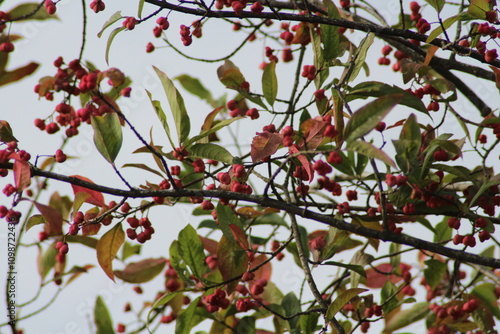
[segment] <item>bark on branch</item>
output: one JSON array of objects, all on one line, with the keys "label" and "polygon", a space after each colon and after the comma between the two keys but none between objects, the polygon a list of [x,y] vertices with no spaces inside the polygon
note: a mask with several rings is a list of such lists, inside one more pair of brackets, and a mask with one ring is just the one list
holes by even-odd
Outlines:
[{"label": "bark on branch", "polygon": [[[134,198],[167,197],[175,198],[196,196],[194,197],[208,197],[219,198],[242,201],[256,204],[266,207],[272,207],[303,218],[319,222],[346,231],[365,237],[374,238],[384,241],[389,241],[440,254],[444,256],[464,262],[472,263],[494,268],[500,268],[500,259],[491,258],[446,247],[432,242],[402,234],[394,234],[388,231],[378,231],[353,224],[337,219],[330,215],[318,213],[305,208],[268,197],[260,195],[252,195],[220,190],[187,189],[167,190],[148,190],[136,189],[126,190],[113,188],[88,182],[78,178],[42,170],[35,167],[31,167],[32,176],[39,176],[80,186],[93,190],[116,196]],[[12,164],[0,164],[0,168],[7,168],[12,169]]]}]

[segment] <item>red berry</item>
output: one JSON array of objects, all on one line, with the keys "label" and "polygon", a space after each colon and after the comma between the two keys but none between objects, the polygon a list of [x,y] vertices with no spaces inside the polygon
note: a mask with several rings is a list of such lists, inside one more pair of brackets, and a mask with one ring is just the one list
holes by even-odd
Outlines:
[{"label": "red berry", "polygon": [[466,235],[463,240],[463,244],[466,246],[473,247],[476,245],[476,240],[474,236],[472,235]]},{"label": "red berry", "polygon": [[146,47],[146,52],[149,53],[153,52],[155,50],[155,46],[150,42],[149,42]]},{"label": "red berry", "polygon": [[0,52],[4,52],[9,53],[13,51],[14,51],[14,47],[13,43],[9,42],[4,42],[0,44]]},{"label": "red berry", "polygon": [[495,49],[490,50],[486,51],[484,57],[486,62],[491,63],[497,59],[498,55],[497,50]]},{"label": "red berry", "polygon": [[117,332],[120,333],[124,333],[126,329],[125,325],[121,323],[118,323],[116,329]]},{"label": "red berry", "polygon": [[434,160],[435,159],[437,161],[447,161],[449,160],[447,152],[444,150],[438,150],[433,153]]},{"label": "red berry", "polygon": [[260,14],[263,10],[264,9],[263,5],[259,2],[254,2],[250,8],[251,12],[256,14]]},{"label": "red berry", "polygon": [[415,1],[412,1],[410,4],[410,10],[414,13],[415,13],[419,12],[420,8],[421,8],[419,4]]},{"label": "red berry", "polygon": [[389,55],[392,51],[393,50],[391,46],[387,45],[385,45],[382,49],[382,54],[385,56]]},{"label": "red berry", "polygon": [[103,0],[95,0],[90,3],[90,8],[96,13],[97,13],[104,10],[105,8],[105,4],[101,1]]}]

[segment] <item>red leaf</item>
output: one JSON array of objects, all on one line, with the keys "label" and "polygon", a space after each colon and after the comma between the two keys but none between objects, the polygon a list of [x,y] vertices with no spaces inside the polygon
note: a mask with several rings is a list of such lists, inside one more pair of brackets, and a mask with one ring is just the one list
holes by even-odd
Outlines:
[{"label": "red leaf", "polygon": [[203,244],[204,249],[211,255],[215,255],[217,252],[218,242],[215,242],[217,241],[205,237],[199,236],[198,236],[202,242]]},{"label": "red leaf", "polygon": [[302,132],[305,133],[305,140],[301,140],[298,147],[308,150],[312,150],[318,147],[325,138],[324,134],[323,134],[327,124],[322,120],[313,119],[309,119],[302,124],[301,127]]},{"label": "red leaf", "polygon": [[257,162],[275,153],[279,147],[282,143],[283,139],[282,135],[277,133],[273,133],[266,131],[258,134],[253,139],[251,146],[251,156],[253,162]]},{"label": "red leaf", "polygon": [[370,288],[379,288],[383,287],[387,280],[388,280],[395,284],[401,281],[403,278],[394,274],[384,274],[389,273],[393,271],[392,265],[388,263],[384,263],[379,265],[374,268],[370,268],[366,270],[366,281],[365,285]]},{"label": "red leaf", "polygon": [[493,71],[495,76],[495,80],[496,86],[500,91],[500,69],[497,68],[493,66],[491,66],[490,67]]},{"label": "red leaf", "polygon": [[[106,206],[103,195],[101,192],[89,189],[81,186],[75,185],[72,184],[73,191],[75,195],[79,192],[83,192],[87,193],[91,196],[84,201],[88,203],[101,207]],[[91,180],[85,177],[77,175],[73,175],[71,176],[87,182],[92,183],[93,183]]]},{"label": "red leaf", "polygon": [[29,165],[26,161],[18,159],[17,158],[14,162],[13,170],[14,174],[15,186],[17,188],[17,192],[20,193],[30,185],[31,173]]},{"label": "red leaf", "polygon": [[62,227],[63,219],[61,213],[54,208],[35,202],[33,202],[34,204],[48,224],[48,229],[47,233],[51,236],[60,235],[62,234]]},{"label": "red leaf", "polygon": [[234,224],[230,224],[229,227],[231,230],[234,239],[237,243],[243,250],[247,250],[249,249],[249,245],[247,237],[241,228]]},{"label": "red leaf", "polygon": [[396,127],[401,126],[407,121],[407,119],[404,119],[400,120],[395,123],[394,124],[387,127],[386,130]]},{"label": "red leaf", "polygon": [[[271,262],[268,262],[253,273],[255,274],[254,280],[248,282],[250,287],[254,285],[257,280],[261,279],[265,279],[269,281],[271,278],[272,271],[272,267]],[[250,269],[252,269],[260,265],[269,259],[268,258],[265,254],[261,254],[259,255],[254,257],[253,261],[250,264]]]},{"label": "red leaf", "polygon": [[[309,161],[305,155],[300,154],[296,156],[297,158],[305,169],[309,177],[309,182],[313,181],[314,175],[314,171],[313,166],[310,161]],[[299,151],[296,145],[289,146],[289,150],[290,154],[295,154],[299,153]]]}]

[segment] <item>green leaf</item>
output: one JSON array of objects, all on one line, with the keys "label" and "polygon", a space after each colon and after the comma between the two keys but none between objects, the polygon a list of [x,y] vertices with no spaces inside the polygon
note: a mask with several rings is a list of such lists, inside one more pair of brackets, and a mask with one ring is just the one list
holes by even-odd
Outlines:
[{"label": "green leaf", "polygon": [[381,290],[381,303],[383,306],[383,310],[384,314],[388,314],[390,312],[398,306],[398,302],[397,298],[393,298],[398,291],[397,287],[391,282],[388,279],[384,285]]},{"label": "green leaf", "polygon": [[418,321],[426,317],[430,311],[428,302],[422,302],[414,304],[411,308],[401,311],[400,311],[395,314],[387,320],[385,328],[383,332],[386,333],[390,333],[401,328],[405,327]]},{"label": "green leaf", "polygon": [[445,2],[444,0],[426,0],[426,2],[430,5],[436,10],[438,14],[440,13],[444,6]]},{"label": "green leaf", "polygon": [[112,266],[112,262],[116,256],[119,249],[124,242],[125,238],[125,234],[122,228],[122,224],[118,223],[111,229],[104,234],[98,241],[96,247],[96,253],[99,264],[108,277],[114,281],[114,276]]},{"label": "green leaf", "polygon": [[[15,7],[8,12],[12,20],[17,21],[36,20],[59,19],[56,14],[48,14],[45,8],[40,7],[40,3],[24,3]],[[21,20],[20,18],[24,16],[27,16]]]},{"label": "green leaf", "polygon": [[222,231],[225,236],[230,240],[235,241],[229,225],[233,224],[241,228],[243,228],[242,224],[240,219],[228,205],[224,205],[219,202],[216,207],[217,217],[218,222],[219,222],[218,226]]},{"label": "green leaf", "polygon": [[98,239],[93,238],[86,236],[74,235],[76,236],[66,235],[65,238],[66,242],[71,243],[78,243],[82,245],[86,246],[90,248],[96,249],[98,241]]},{"label": "green leaf", "polygon": [[206,271],[207,268],[204,261],[205,260],[205,256],[202,242],[199,238],[195,230],[189,223],[186,227],[179,232],[178,239],[179,255],[190,268],[192,272],[195,277],[201,280]]},{"label": "green leaf", "polygon": [[[323,46],[323,58],[327,65],[332,63],[339,55],[342,50],[341,50],[339,46],[340,42],[340,35],[338,31],[339,27],[331,25],[326,25],[320,24],[321,32],[321,38]],[[338,9],[331,0],[323,0],[323,4],[326,8],[328,13],[328,18],[333,19],[341,19]]]},{"label": "green leaf", "polygon": [[16,141],[18,140],[14,137],[12,129],[10,125],[7,121],[3,120],[0,120],[0,142],[4,142],[7,143],[11,141]]},{"label": "green leaf", "polygon": [[48,248],[42,254],[42,249],[43,248],[39,247],[40,253],[38,257],[38,272],[41,277],[42,281],[44,280],[46,276],[54,266],[56,262],[56,255],[58,254],[58,250],[55,247],[56,242],[51,243]]},{"label": "green leaf", "polygon": [[214,126],[207,130],[200,133],[200,134],[189,139],[185,142],[185,146],[187,147],[193,143],[197,142],[213,133],[214,133],[223,128],[229,125],[235,121],[242,119],[244,119],[244,117],[236,117],[234,118],[226,119],[216,123]]},{"label": "green leaf", "polygon": [[217,74],[219,79],[222,84],[228,88],[239,90],[242,84],[245,80],[244,76],[240,71],[238,67],[228,60],[225,60],[224,64],[220,66],[217,70]]},{"label": "green leaf", "polygon": [[128,264],[123,271],[117,270],[114,271],[115,276],[124,281],[130,283],[138,284],[143,283],[150,281],[163,271],[166,263],[166,259],[162,258],[155,259],[149,258],[151,259],[146,259],[139,262],[133,263]]},{"label": "green leaf", "polygon": [[190,76],[186,74],[182,74],[182,75],[175,77],[174,80],[178,80],[182,87],[190,93],[196,96],[205,101],[211,105],[214,105],[215,103],[210,91],[205,88],[199,79]]},{"label": "green leaf", "polygon": [[472,17],[467,13],[463,12],[456,15],[455,15],[444,20],[442,26],[440,25],[432,31],[426,41],[426,43],[430,43],[442,33],[443,33],[443,26],[445,30],[446,29],[450,28],[455,22],[459,21],[472,19]]},{"label": "green leaf", "polygon": [[349,94],[345,97],[348,102],[358,98],[375,97],[380,97],[388,95],[397,94],[403,94],[403,98],[400,102],[400,104],[416,110],[429,115],[428,111],[422,100],[418,98],[414,95],[397,86],[392,86],[385,83],[374,81],[367,81],[359,84],[349,90]]},{"label": "green leaf", "polygon": [[106,305],[101,296],[98,296],[95,303],[94,312],[94,321],[96,328],[96,334],[114,334],[113,326],[111,317],[108,309]]},{"label": "green leaf", "polygon": [[487,11],[491,11],[496,2],[497,1],[485,0],[469,0],[470,4],[468,8],[468,14],[477,19],[486,19],[486,13]]},{"label": "green leaf", "polygon": [[155,100],[152,99],[152,95],[149,91],[145,90],[148,96],[156,114],[160,121],[170,143],[172,147],[173,148],[177,147],[176,146],[173,141],[171,135],[169,126],[164,112],[159,101]]},{"label": "green leaf", "polygon": [[181,293],[185,292],[183,291],[174,291],[176,292],[171,292],[167,293],[155,301],[151,307],[147,315],[146,322],[146,326],[149,327],[150,322],[151,314],[154,310],[170,302]]},{"label": "green leaf", "polygon": [[329,321],[353,298],[360,294],[361,293],[366,291],[369,289],[357,288],[353,288],[344,291],[338,295],[336,299],[332,302],[328,308],[326,315],[326,319]]},{"label": "green leaf", "polygon": [[304,334],[312,334],[316,333],[317,325],[318,325],[319,313],[311,313],[309,314],[305,314],[300,316],[299,319],[299,326],[301,330],[302,330]]},{"label": "green leaf", "polygon": [[109,63],[109,53],[112,42],[116,35],[120,32],[126,29],[125,27],[117,27],[119,28],[115,28],[110,34],[107,41],[105,55],[105,60],[108,65]]},{"label": "green leaf", "polygon": [[278,88],[278,82],[276,74],[276,62],[272,61],[266,65],[263,72],[262,79],[262,84],[263,94],[265,98],[269,105],[273,106],[276,99]]},{"label": "green leaf", "polygon": [[188,277],[192,274],[188,270],[185,262],[179,254],[179,242],[175,239],[171,244],[169,250],[170,259],[170,263],[176,271],[178,275],[188,286],[194,282]]},{"label": "green leaf", "polygon": [[[246,250],[243,249],[235,242],[223,235],[218,245],[217,254],[218,266],[223,279],[225,281],[243,274],[247,270],[248,262],[248,256]],[[236,280],[226,285],[226,289],[229,295],[233,292],[239,281]]]},{"label": "green leaf", "polygon": [[340,267],[351,270],[366,278],[366,273],[363,267],[359,265],[353,264],[347,264],[339,262],[333,261],[326,261],[328,262],[323,262],[324,265],[332,265],[338,267]]},{"label": "green leaf", "polygon": [[[301,307],[300,302],[295,293],[291,292],[290,292],[286,295],[285,295],[281,303],[282,308],[284,309],[285,313],[286,316],[289,317],[301,312]],[[298,323],[299,319],[298,316],[288,320],[291,329],[293,329],[297,328]]]},{"label": "green leaf", "polygon": [[370,32],[361,42],[355,53],[354,58],[354,66],[348,77],[344,83],[353,82],[358,75],[361,69],[365,63],[367,52],[369,48],[373,42],[375,34]]},{"label": "green leaf", "polygon": [[190,131],[190,120],[184,104],[184,100],[176,88],[173,83],[166,74],[157,68],[158,67],[153,66],[153,67],[161,81],[169,103],[176,127],[179,140],[179,145],[183,145],[189,135]]},{"label": "green leaf", "polygon": [[232,164],[234,158],[228,150],[222,146],[210,143],[199,143],[195,144],[188,148],[189,156],[192,157],[197,158],[210,159],[222,162],[226,164]]},{"label": "green leaf", "polygon": [[451,239],[452,235],[452,230],[448,225],[447,223],[448,217],[444,217],[444,218],[441,222],[436,225],[435,230],[436,231],[434,235],[434,243],[439,243],[444,241],[448,241]]},{"label": "green leaf", "polygon": [[255,317],[251,316],[246,316],[241,319],[238,322],[235,330],[235,334],[255,334],[256,330],[256,323],[255,325],[256,320]]},{"label": "green leaf", "polygon": [[482,184],[481,186],[469,204],[469,208],[473,206],[478,198],[487,190],[491,187],[500,184],[500,174],[496,174],[498,175],[493,176],[490,180]]},{"label": "green leaf", "polygon": [[444,276],[447,271],[447,265],[441,261],[433,259],[425,260],[426,267],[424,270],[424,276],[431,289],[433,289],[440,283]]},{"label": "green leaf", "polygon": [[394,106],[400,103],[403,98],[403,94],[393,94],[391,95],[383,96],[359,109],[352,116],[345,127],[344,136],[348,142],[354,140],[363,136],[375,128],[379,123],[389,112]]},{"label": "green leaf", "polygon": [[132,244],[129,242],[125,241],[124,245],[123,246],[121,260],[124,261],[131,256],[135,255],[139,255],[141,250],[141,244]]},{"label": "green leaf", "polygon": [[42,215],[38,214],[35,214],[29,218],[26,224],[25,232],[26,231],[27,231],[31,228],[36,225],[44,224],[46,222]]},{"label": "green leaf", "polygon": [[142,18],[142,12],[145,1],[146,0],[139,0],[138,9],[138,18]]},{"label": "green leaf", "polygon": [[383,161],[386,164],[391,166],[395,168],[397,166],[394,162],[385,152],[380,149],[376,148],[375,146],[370,143],[363,141],[352,141],[347,143],[346,150],[356,152],[365,156]]},{"label": "green leaf", "polygon": [[178,294],[184,292],[182,291],[176,291],[174,292],[169,292],[164,295],[155,301],[151,307],[151,309],[149,313],[148,314],[148,322],[149,320],[149,314],[154,310],[159,307],[164,305],[168,303],[175,298]]},{"label": "green leaf", "polygon": [[122,18],[123,18],[121,11],[117,11],[106,21],[101,29],[97,35],[100,38],[105,30],[110,26],[114,24],[114,23]]},{"label": "green leaf", "polygon": [[91,123],[94,131],[94,135],[93,137],[95,145],[99,152],[108,162],[113,163],[119,152],[123,141],[121,124],[120,123],[119,116],[115,113],[110,113],[103,116],[91,116]]},{"label": "green leaf", "polygon": [[198,297],[190,303],[190,305],[180,314],[176,320],[175,334],[190,334],[192,327],[196,324],[195,319],[195,312],[201,297]]}]

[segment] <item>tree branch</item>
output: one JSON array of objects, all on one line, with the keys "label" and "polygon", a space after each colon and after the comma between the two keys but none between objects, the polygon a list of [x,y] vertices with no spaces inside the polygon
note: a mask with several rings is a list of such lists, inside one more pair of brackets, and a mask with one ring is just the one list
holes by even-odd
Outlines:
[{"label": "tree branch", "polygon": [[[187,189],[167,190],[143,190],[139,189],[123,190],[100,185],[85,181],[75,177],[67,176],[43,170],[32,166],[31,171],[32,176],[40,176],[84,187],[88,189],[99,191],[108,194],[122,197],[137,198],[162,197],[211,197],[243,201],[258,204],[264,207],[272,207],[304,218],[313,220],[346,231],[365,237],[374,238],[384,241],[389,241],[440,254],[444,256],[464,262],[473,263],[495,268],[500,268],[500,259],[492,258],[445,247],[428,241],[402,234],[394,234],[387,231],[379,231],[348,223],[325,214],[321,214],[299,206],[263,196],[246,194],[220,190]],[[10,163],[5,164],[0,164],[0,168],[5,168],[12,169],[13,165]]]}]

